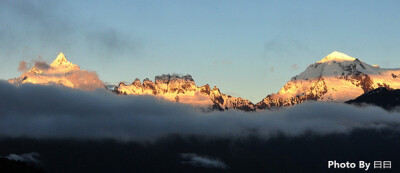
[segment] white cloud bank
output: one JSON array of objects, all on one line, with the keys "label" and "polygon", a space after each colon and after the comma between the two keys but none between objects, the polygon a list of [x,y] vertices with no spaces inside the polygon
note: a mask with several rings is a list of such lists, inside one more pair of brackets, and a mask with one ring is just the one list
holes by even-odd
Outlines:
[{"label": "white cloud bank", "polygon": [[32,153],[28,153],[18,154],[20,155],[16,154],[11,154],[5,157],[6,158],[10,160],[20,161],[24,162],[39,163],[41,162],[36,158],[41,156],[39,154],[35,152],[30,152]]},{"label": "white cloud bank", "polygon": [[256,134],[267,137],[278,132],[290,135],[297,135],[309,131],[322,134],[338,132],[347,132],[356,127],[368,127],[377,128],[400,123],[400,114],[388,112],[376,107],[370,107],[362,108],[344,104],[326,103],[308,103],[277,111],[244,112],[238,111],[233,111],[202,113],[187,105],[174,103],[149,96],[119,96],[104,90],[88,91],[52,86],[45,86],[26,84],[16,87],[4,81],[0,81],[0,136],[46,138],[69,138],[88,139],[111,138],[125,140],[134,140],[153,139],[171,134],[218,136],[228,137],[233,136],[242,136],[250,134]]},{"label": "white cloud bank", "polygon": [[189,164],[195,166],[201,167],[216,168],[225,169],[229,167],[225,164],[225,163],[220,160],[215,158],[211,158],[206,156],[200,156],[194,153],[184,153],[180,154],[181,158],[185,161],[182,161],[182,164]]}]

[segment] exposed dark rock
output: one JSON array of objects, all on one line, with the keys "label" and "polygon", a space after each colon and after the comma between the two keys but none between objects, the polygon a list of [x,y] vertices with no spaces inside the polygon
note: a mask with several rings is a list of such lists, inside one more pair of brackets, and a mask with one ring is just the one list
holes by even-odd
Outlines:
[{"label": "exposed dark rock", "polygon": [[346,103],[351,104],[359,105],[364,104],[369,104],[378,106],[383,108],[387,110],[392,110],[396,107],[400,106],[400,89],[389,89],[384,87],[380,87],[380,88],[375,89],[364,94],[360,96],[355,99],[347,101]]}]

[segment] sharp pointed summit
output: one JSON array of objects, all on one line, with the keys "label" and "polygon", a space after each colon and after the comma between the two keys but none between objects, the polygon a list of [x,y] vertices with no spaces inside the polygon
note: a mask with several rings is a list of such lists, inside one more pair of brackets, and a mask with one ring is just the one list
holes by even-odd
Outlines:
[{"label": "sharp pointed summit", "polygon": [[[201,107],[211,108],[209,110],[219,110],[236,109],[250,111],[275,107],[286,106],[290,106],[311,100],[316,101],[344,102],[357,97],[372,90],[380,87],[395,88],[400,88],[400,69],[386,69],[371,65],[343,53],[334,51],[317,62],[310,65],[302,72],[294,77],[284,85],[278,93],[269,95],[256,104],[251,103],[250,101],[239,97],[234,97],[221,93],[217,86],[211,89],[209,85],[200,86],[196,86],[192,76],[188,75],[183,76],[166,74],[167,75],[156,76],[154,82],[147,78],[142,82],[137,78],[130,86],[122,82],[117,86],[115,86],[113,92],[122,95],[152,95],[176,102],[195,105]],[[106,88],[95,72],[91,72],[84,70],[80,70],[79,66],[68,61],[62,51],[51,64],[37,64],[18,78],[10,79],[9,82],[18,85],[29,83],[45,85],[60,85],[73,88],[86,89],[91,90],[99,88]]]},{"label": "sharp pointed summit", "polygon": [[52,72],[57,73],[66,73],[72,71],[81,69],[79,67],[79,66],[68,61],[64,54],[61,52],[54,61],[50,64],[51,70]]},{"label": "sharp pointed summit", "polygon": [[85,70],[80,70],[79,66],[68,61],[62,51],[53,62],[49,65],[43,61],[43,65],[40,66],[46,66],[46,68],[39,68],[35,65],[32,69],[26,72],[19,77],[14,79],[10,79],[9,82],[18,85],[25,83],[29,83],[45,85],[59,85],[67,87],[85,89],[89,90],[93,90],[99,88],[104,88],[103,82],[98,78],[97,74],[93,72],[89,72]]},{"label": "sharp pointed summit", "polygon": [[54,66],[67,65],[72,65],[72,63],[67,60],[65,56],[61,51],[60,53],[57,57],[51,64],[50,66]]}]

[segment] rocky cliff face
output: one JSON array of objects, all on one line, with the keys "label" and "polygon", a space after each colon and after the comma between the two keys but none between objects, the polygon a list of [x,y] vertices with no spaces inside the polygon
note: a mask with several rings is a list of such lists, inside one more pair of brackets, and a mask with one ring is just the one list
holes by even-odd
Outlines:
[{"label": "rocky cliff face", "polygon": [[400,69],[384,69],[377,66],[372,66],[362,61],[339,52],[334,52],[312,65],[311,65],[302,73],[294,77],[276,94],[269,95],[260,102],[255,105],[257,109],[263,109],[282,106],[290,106],[307,101],[324,101],[343,102],[357,97],[376,88],[383,87],[396,88],[400,88],[400,81],[398,77],[400,73]]},{"label": "rocky cliff face", "polygon": [[155,77],[155,83],[147,78],[143,80],[143,84],[138,78],[132,84],[128,85],[120,82],[119,86],[115,87],[114,92],[121,95],[152,95],[161,97],[168,100],[177,102],[181,103],[190,104],[203,107],[207,107],[210,109],[222,110],[235,109],[249,111],[255,110],[253,103],[245,99],[234,97],[221,93],[217,87],[210,88],[209,84],[202,86],[198,87],[190,75],[181,76],[175,75],[169,75],[165,75]]},{"label": "rocky cliff face", "polygon": [[[267,109],[276,107],[289,106],[295,105],[307,101],[320,101],[343,102],[354,99],[363,94],[380,87],[400,89],[400,69],[385,69],[375,65],[370,65],[362,61],[339,52],[333,52],[319,61],[311,65],[304,71],[294,77],[282,87],[278,93],[269,95],[261,101],[255,105],[248,100],[238,97],[234,97],[224,94],[216,87],[211,88],[209,85],[200,86],[196,86],[195,82],[190,75],[181,76],[175,75],[166,75],[156,76],[154,82],[150,79],[146,79],[141,82],[138,78],[131,84],[120,83],[117,87],[113,87],[113,92],[122,95],[150,95],[163,98],[171,101],[194,105],[197,107],[206,108],[212,110],[225,110],[232,109],[249,111],[253,111],[257,109]],[[19,77],[14,79],[10,79],[9,82],[18,85],[29,83],[45,85],[60,85],[73,88],[91,90],[99,88],[108,88],[113,85],[106,86],[98,77],[96,73],[80,69],[77,65],[73,64],[66,59],[61,52],[51,64],[43,63],[37,63],[29,70],[25,72]]]}]

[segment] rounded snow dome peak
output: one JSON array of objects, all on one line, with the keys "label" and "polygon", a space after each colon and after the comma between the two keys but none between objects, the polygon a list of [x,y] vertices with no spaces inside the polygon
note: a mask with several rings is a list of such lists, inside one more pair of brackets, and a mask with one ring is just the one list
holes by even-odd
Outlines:
[{"label": "rounded snow dome peak", "polygon": [[321,60],[316,63],[324,63],[334,61],[338,62],[349,61],[353,61],[357,59],[355,58],[354,58],[343,53],[336,51],[335,51],[331,53],[325,57]]}]

